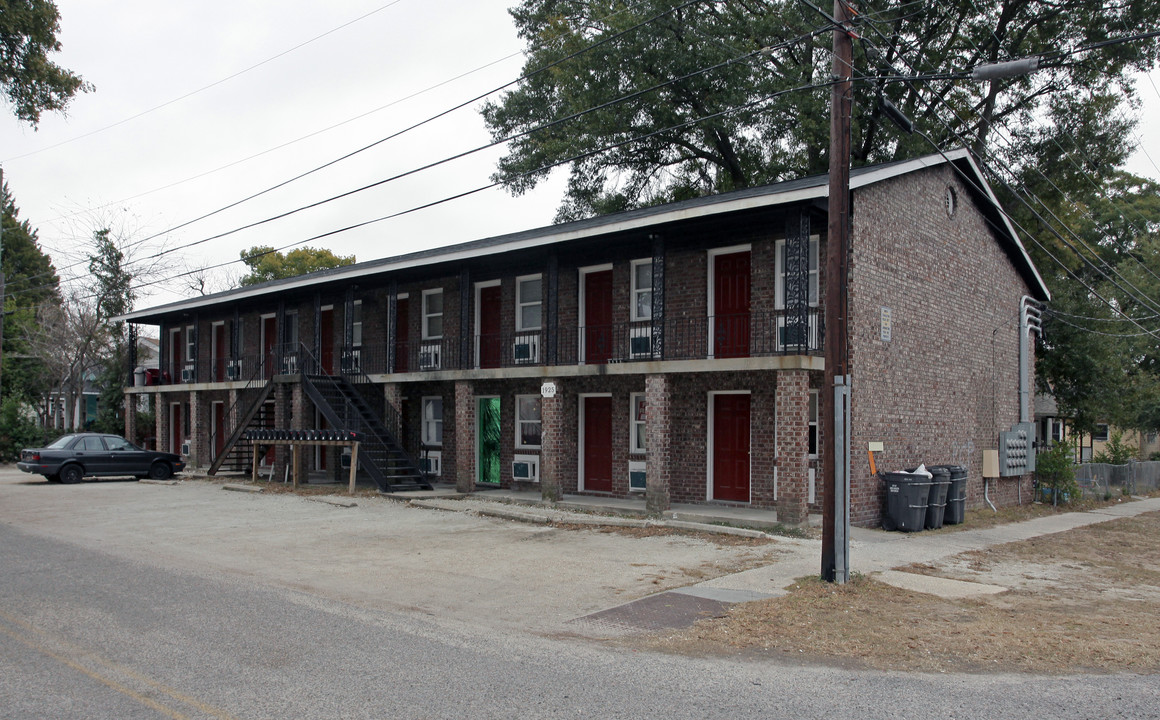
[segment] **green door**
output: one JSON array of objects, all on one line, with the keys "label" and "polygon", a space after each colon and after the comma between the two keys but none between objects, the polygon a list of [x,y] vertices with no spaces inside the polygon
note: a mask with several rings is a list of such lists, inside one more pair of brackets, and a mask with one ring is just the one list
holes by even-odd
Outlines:
[{"label": "green door", "polygon": [[478,482],[482,484],[499,485],[501,480],[500,448],[501,434],[500,398],[479,398],[477,410],[478,422],[478,456],[477,460],[478,474]]}]

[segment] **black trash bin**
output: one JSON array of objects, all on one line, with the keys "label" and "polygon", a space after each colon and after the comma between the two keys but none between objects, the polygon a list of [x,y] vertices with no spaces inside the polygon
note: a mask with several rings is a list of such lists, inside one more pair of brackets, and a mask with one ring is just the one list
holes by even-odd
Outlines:
[{"label": "black trash bin", "polygon": [[886,488],[887,510],[884,527],[889,530],[896,530],[911,532],[921,531],[924,527],[929,493],[932,483],[927,475],[904,472],[889,472],[882,475]]},{"label": "black trash bin", "polygon": [[945,524],[962,524],[965,519],[965,511],[967,476],[967,468],[957,465],[949,465],[944,467],[950,472],[950,488],[948,494],[944,520]]},{"label": "black trash bin", "polygon": [[951,483],[949,470],[944,466],[927,467],[932,476],[925,522],[925,529],[940,529],[943,524],[949,487]]}]

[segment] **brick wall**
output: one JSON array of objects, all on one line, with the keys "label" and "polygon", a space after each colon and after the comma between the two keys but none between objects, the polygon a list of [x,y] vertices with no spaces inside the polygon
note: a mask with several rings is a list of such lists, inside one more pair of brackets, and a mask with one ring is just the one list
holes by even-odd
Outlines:
[{"label": "brick wall", "polygon": [[[875,525],[881,518],[883,495],[880,481],[870,475],[866,449],[869,441],[883,441],[886,450],[875,457],[879,471],[898,469],[919,464],[961,463],[969,469],[968,507],[982,503],[981,456],[984,449],[997,447],[998,433],[1018,420],[1018,313],[1020,297],[1029,291],[970,199],[970,193],[949,168],[942,167],[876,184],[855,193],[853,212],[853,259],[850,292],[850,331],[853,421],[852,436],[852,522],[859,525]],[[880,339],[882,306],[892,309],[891,340]],[[1015,481],[1002,480],[998,493],[1002,502],[1015,502]],[[948,217],[944,196],[948,185],[956,191],[959,205],[953,217]]]}]

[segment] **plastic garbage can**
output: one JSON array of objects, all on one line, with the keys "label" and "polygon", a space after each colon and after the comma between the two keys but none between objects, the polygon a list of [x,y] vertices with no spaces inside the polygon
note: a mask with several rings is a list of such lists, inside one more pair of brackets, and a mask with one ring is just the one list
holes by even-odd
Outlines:
[{"label": "plastic garbage can", "polygon": [[931,472],[932,476],[925,521],[925,529],[940,529],[943,524],[947,498],[950,484],[950,473],[945,466],[933,466],[926,468]]},{"label": "plastic garbage can", "polygon": [[921,531],[924,527],[929,493],[932,485],[930,478],[926,475],[903,472],[889,472],[882,475],[886,487],[887,511],[883,526],[889,530],[899,530],[905,532]]},{"label": "plastic garbage can", "polygon": [[967,476],[967,468],[957,465],[943,466],[950,472],[950,487],[948,492],[947,503],[944,518],[945,524],[962,524],[965,519],[965,511]]}]

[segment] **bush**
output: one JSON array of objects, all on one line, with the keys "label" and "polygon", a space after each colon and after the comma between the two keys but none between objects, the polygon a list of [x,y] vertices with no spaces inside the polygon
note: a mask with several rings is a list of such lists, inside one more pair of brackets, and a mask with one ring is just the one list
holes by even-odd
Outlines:
[{"label": "bush", "polygon": [[42,447],[60,434],[57,430],[47,430],[39,426],[25,411],[25,405],[17,398],[7,398],[0,405],[0,461],[11,462],[18,460],[20,451],[25,448]]},{"label": "bush", "polygon": [[1066,502],[1080,499],[1079,487],[1076,482],[1074,464],[1070,448],[1065,443],[1059,443],[1048,449],[1037,453],[1036,460],[1036,474],[1038,487],[1050,489],[1055,505],[1061,501]]}]

